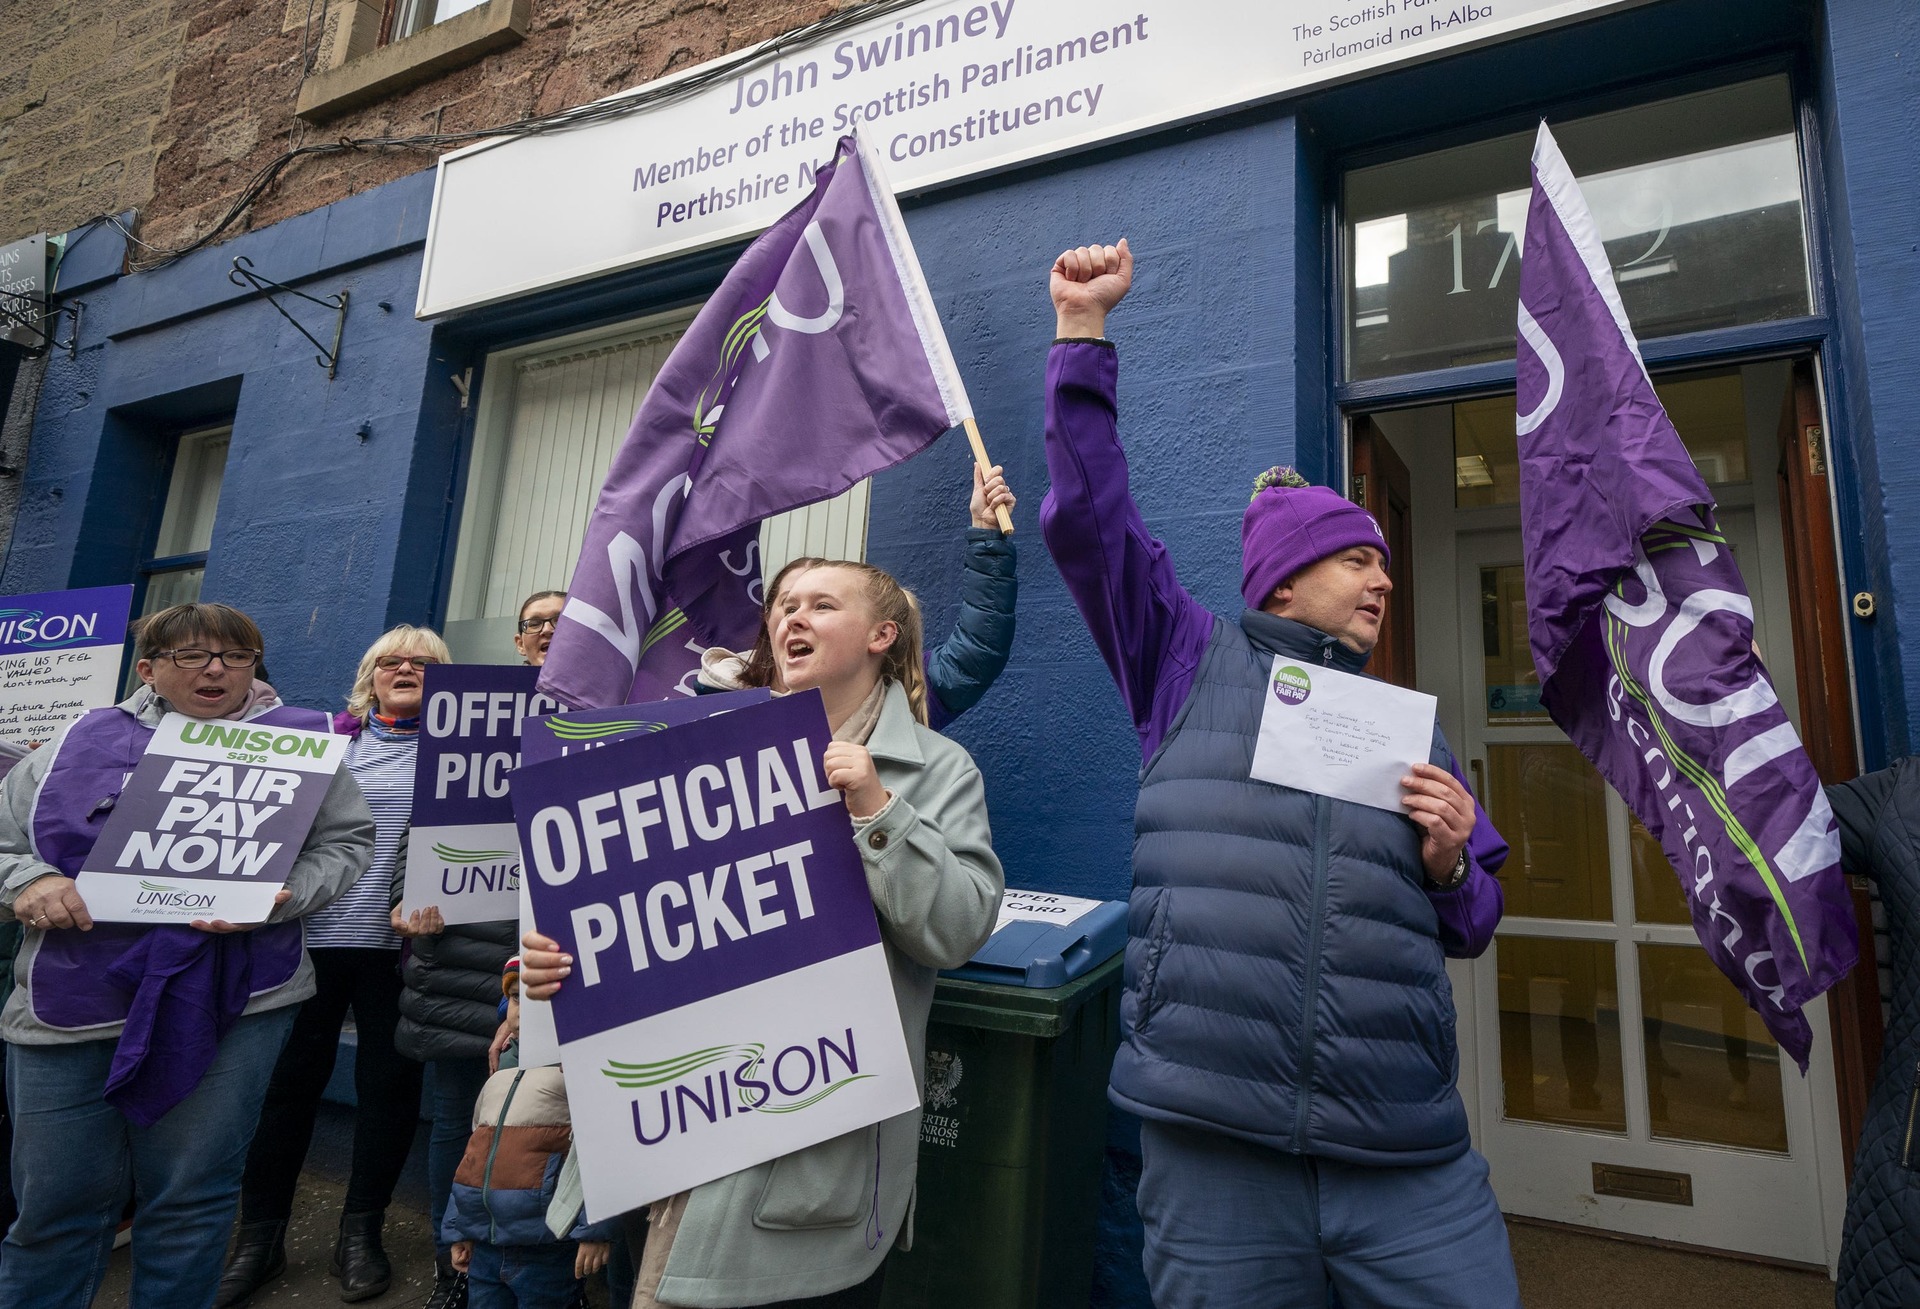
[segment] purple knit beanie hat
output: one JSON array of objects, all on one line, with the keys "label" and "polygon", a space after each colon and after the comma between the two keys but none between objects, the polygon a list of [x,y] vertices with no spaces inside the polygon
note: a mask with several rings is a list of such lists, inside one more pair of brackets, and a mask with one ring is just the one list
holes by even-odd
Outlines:
[{"label": "purple knit beanie hat", "polygon": [[1318,560],[1357,545],[1372,546],[1386,556],[1389,548],[1374,517],[1330,488],[1311,485],[1292,468],[1276,466],[1256,478],[1252,499],[1243,517],[1243,597],[1247,606],[1257,610],[1278,585]]}]

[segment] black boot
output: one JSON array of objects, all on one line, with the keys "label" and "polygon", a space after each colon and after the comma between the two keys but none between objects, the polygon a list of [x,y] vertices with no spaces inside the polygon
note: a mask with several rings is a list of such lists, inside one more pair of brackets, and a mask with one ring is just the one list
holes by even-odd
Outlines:
[{"label": "black boot", "polygon": [[340,1280],[342,1301],[352,1303],[382,1295],[389,1287],[392,1279],[391,1264],[381,1242],[384,1210],[359,1213],[342,1214],[338,1238],[329,1269]]},{"label": "black boot", "polygon": [[284,1236],[287,1224],[284,1219],[239,1224],[233,1250],[217,1289],[214,1309],[232,1309],[246,1303],[254,1293],[283,1274],[286,1267]]},{"label": "black boot", "polygon": [[454,1270],[448,1256],[443,1255],[436,1257],[436,1276],[434,1286],[423,1309],[467,1309],[468,1297],[468,1280],[466,1274]]}]

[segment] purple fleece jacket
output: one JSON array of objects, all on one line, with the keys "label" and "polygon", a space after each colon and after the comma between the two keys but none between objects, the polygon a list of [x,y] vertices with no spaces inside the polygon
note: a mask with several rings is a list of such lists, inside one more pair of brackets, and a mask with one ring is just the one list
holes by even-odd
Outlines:
[{"label": "purple fleece jacket", "polygon": [[[1065,341],[1052,346],[1047,365],[1045,451],[1051,484],[1040,511],[1043,536],[1129,709],[1141,743],[1143,761],[1150,759],[1167,735],[1189,693],[1216,618],[1181,585],[1165,545],[1150,533],[1129,491],[1127,461],[1117,433],[1117,353],[1109,342]],[[1439,918],[1439,936],[1446,955],[1470,959],[1486,950],[1503,911],[1503,892],[1492,872],[1503,865],[1509,848],[1476,802],[1476,825],[1467,845],[1472,867],[1466,881],[1453,891],[1426,890]],[[1457,761],[1452,770],[1465,786]]]}]

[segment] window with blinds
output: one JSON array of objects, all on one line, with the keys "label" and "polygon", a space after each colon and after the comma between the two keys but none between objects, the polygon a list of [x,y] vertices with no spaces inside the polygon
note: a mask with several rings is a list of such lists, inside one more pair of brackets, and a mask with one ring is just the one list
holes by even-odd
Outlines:
[{"label": "window with blinds", "polygon": [[[492,354],[485,371],[445,632],[456,661],[504,663],[519,661],[511,640],[520,602],[535,591],[567,587],[600,486],[644,395],[692,317],[683,313]],[[865,481],[842,496],[770,519],[761,528],[763,569],[769,576],[788,560],[803,554],[864,559],[869,491]]]}]

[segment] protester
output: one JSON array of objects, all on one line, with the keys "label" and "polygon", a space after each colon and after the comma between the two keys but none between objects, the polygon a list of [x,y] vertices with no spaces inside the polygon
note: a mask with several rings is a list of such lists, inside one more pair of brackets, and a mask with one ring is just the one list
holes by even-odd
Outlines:
[{"label": "protester", "polygon": [[[11,991],[13,965],[23,936],[23,930],[17,922],[0,923],[0,1008]],[[12,1121],[5,1094],[4,1054],[0,1052],[0,1159],[11,1157]],[[0,738],[0,778],[39,743]],[[17,1215],[10,1178],[0,1171],[0,1233],[4,1233]]]},{"label": "protester", "polygon": [[[518,925],[514,920],[446,925],[436,905],[401,913],[402,878],[396,877],[391,888],[391,926],[411,943],[405,963],[396,1046],[402,1054],[426,1064],[430,1070],[428,1172],[430,1215],[436,1243],[436,1278],[425,1309],[459,1309],[467,1303],[467,1277],[452,1264],[451,1244],[440,1236],[447,1198],[471,1129],[475,1104],[509,1032],[496,1013],[502,967],[513,954]],[[519,610],[516,645],[525,663],[537,667],[544,664],[564,592],[544,589],[526,598]]]},{"label": "protester", "polygon": [[[467,1275],[471,1309],[570,1309],[585,1303],[583,1279],[605,1267],[617,1233],[615,1221],[587,1224],[576,1199],[569,1207],[569,1231],[563,1239],[554,1235],[548,1224],[573,1144],[570,1113],[560,1068],[554,1066],[522,1069],[511,1046],[483,1089],[475,1108],[473,1133],[456,1174],[445,1217],[445,1233],[456,1269]],[[509,960],[503,980],[506,1025],[518,1033],[518,959]]]},{"label": "protester", "polygon": [[348,893],[312,917],[305,926],[318,992],[302,1006],[273,1076],[242,1184],[240,1225],[216,1303],[218,1309],[239,1305],[286,1269],[284,1237],[300,1175],[348,1010],[352,1010],[356,1036],[354,1072],[356,1103],[352,1166],[330,1269],[340,1282],[342,1299],[351,1303],[383,1294],[393,1275],[382,1241],[384,1216],[412,1143],[419,1115],[422,1065],[397,1053],[395,1039],[401,991],[399,939],[389,920],[391,888],[401,877],[403,844],[410,817],[425,667],[451,659],[444,641],[432,631],[401,624],[377,638],[361,658],[345,711],[334,718],[334,729],[353,738],[344,764],[359,784],[377,823],[372,867]]},{"label": "protester", "polygon": [[557,590],[541,590],[525,598],[519,609],[514,643],[525,664],[538,667],[543,665],[566,600],[566,592]]},{"label": "protester", "polygon": [[1892,948],[1891,1018],[1853,1169],[1837,1279],[1837,1309],[1901,1309],[1920,1304],[1920,1115],[1920,845],[1913,834],[1920,828],[1920,756],[1911,756],[1889,768],[1825,789],[1839,826],[1844,872],[1872,879],[1880,895]]},{"label": "protester", "polygon": [[[1014,638],[1017,586],[1015,546],[997,527],[996,510],[1003,508],[1011,513],[1017,503],[998,465],[983,473],[976,462],[973,467],[959,616],[952,634],[925,657],[928,725],[940,731],[978,702],[1006,667]],[[695,688],[702,692],[780,685],[772,648],[773,604],[782,579],[794,570],[827,562],[817,557],[805,556],[789,562],[766,584],[762,618],[755,645],[745,657],[717,647],[705,651]]]},{"label": "protester", "polygon": [[351,773],[337,772],[265,926],[198,921],[190,927],[94,923],[73,881],[164,714],[325,731],[325,714],[281,706],[272,686],[253,678],[264,645],[253,619],[225,605],[201,603],[169,607],[143,621],[137,639],[139,690],[117,707],[89,712],[15,767],[0,789],[0,916],[27,926],[13,993],[0,1014],[16,1128],[12,1165],[21,1214],[0,1246],[0,1303],[11,1309],[85,1305],[97,1290],[125,1202],[138,1193],[132,1239],[133,1309],[193,1309],[213,1302],[245,1161],[272,1071],[302,1001],[315,994],[315,968],[303,949],[299,922],[343,895],[370,864],[375,847],[375,823]]},{"label": "protester", "polygon": [[[876,907],[913,1068],[919,1078],[936,973],[966,961],[991,932],[1004,879],[991,846],[982,779],[965,750],[928,728],[918,612],[910,593],[880,569],[857,563],[827,563],[787,575],[774,604],[773,650],[780,678],[789,691],[820,690],[835,739],[822,760],[827,781],[843,793]],[[886,1252],[903,1231],[918,1162],[918,1109],[882,1123],[736,1174],[655,1204],[633,1304],[874,1306],[880,1302]],[[529,933],[522,958],[522,991],[535,999],[549,998],[572,969],[551,939]],[[859,1196],[855,1216],[822,1209],[822,1195]]]},{"label": "protester", "polygon": [[1123,1013],[1124,1041],[1112,1071],[1111,1100],[1142,1119],[1145,1267],[1157,1305],[1325,1306],[1331,1282],[1346,1309],[1413,1305],[1492,1309],[1519,1304],[1506,1232],[1456,1089],[1455,1013],[1442,955],[1474,956],[1486,948],[1502,909],[1495,870],[1507,851],[1465,787],[1437,730],[1430,760],[1402,779],[1404,815],[1261,782],[1249,775],[1276,655],[1358,674],[1377,639],[1390,588],[1385,541],[1364,509],[1280,470],[1261,478],[1243,519],[1243,612],[1236,622],[1214,617],[1179,584],[1173,563],[1132,500],[1116,419],[1117,352],[1104,337],[1105,316],[1128,292],[1134,263],[1125,243],[1065,251],[1050,275],[1058,332],[1048,363],[1046,450],[1052,484],[1041,512],[1043,535],[1122,693],[1143,747]]}]

